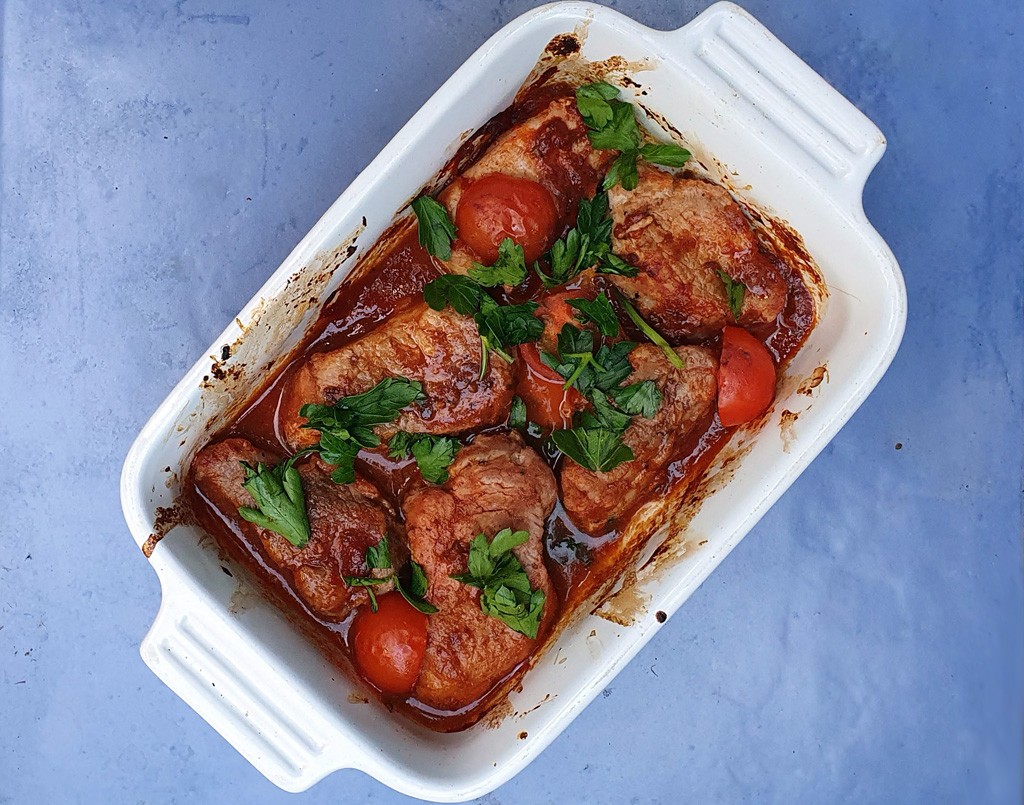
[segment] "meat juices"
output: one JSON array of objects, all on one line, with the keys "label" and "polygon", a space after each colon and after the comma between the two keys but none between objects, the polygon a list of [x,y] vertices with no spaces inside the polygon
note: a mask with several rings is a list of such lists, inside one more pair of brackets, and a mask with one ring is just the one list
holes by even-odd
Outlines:
[{"label": "meat juices", "polygon": [[[587,136],[587,129],[577,109],[575,97],[570,94],[551,101],[534,115],[504,132],[475,163],[452,181],[437,197],[455,221],[460,197],[467,185],[477,179],[493,174],[501,174],[537,182],[551,194],[560,220],[570,225],[575,218],[580,197],[591,198],[597,191],[600,179],[618,152],[593,149]],[[443,263],[450,273],[465,274],[481,257],[459,239],[453,241],[451,258]]]},{"label": "meat juices", "polygon": [[656,383],[663,396],[662,406],[652,419],[636,416],[623,435],[623,442],[632,449],[635,458],[606,472],[591,471],[570,460],[563,460],[561,475],[562,499],[567,513],[579,528],[591,534],[600,534],[607,530],[611,521],[628,512],[647,497],[669,463],[676,458],[678,447],[695,428],[705,423],[711,415],[717,387],[717,359],[708,348],[685,346],[674,348],[685,364],[683,369],[674,368],[660,348],[647,344],[636,347],[628,356],[634,370],[627,380],[627,385],[651,379]]},{"label": "meat juices", "polygon": [[608,191],[613,224],[612,251],[641,270],[635,278],[616,276],[611,280],[631,300],[650,323],[671,341],[708,337],[734,321],[719,270],[747,286],[738,323],[746,327],[773,324],[786,305],[787,282],[773,262],[760,249],[757,238],[738,204],[724,188],[708,182],[676,176],[640,163],[638,188],[628,192],[619,185]]},{"label": "meat juices", "polygon": [[461,449],[451,467],[448,483],[416,490],[403,503],[411,557],[423,566],[429,581],[427,599],[440,610],[429,618],[426,654],[412,695],[425,705],[444,711],[456,711],[478,700],[533,652],[537,642],[509,628],[505,623],[481,611],[479,590],[449,577],[466,572],[470,542],[481,532],[489,538],[504,528],[528,531],[530,540],[512,549],[530,580],[531,587],[545,592],[545,603],[538,638],[547,632],[557,613],[558,602],[544,563],[543,532],[546,517],[554,507],[557,486],[550,468],[515,434],[477,437],[472,444]]},{"label": "meat juices", "polygon": [[[278,569],[305,603],[319,616],[329,620],[341,621],[354,609],[370,601],[365,588],[346,586],[342,576],[388,575],[389,571],[370,571],[365,562],[366,549],[386,536],[395,566],[404,561],[407,554],[391,506],[371,483],[358,476],[353,484],[339,485],[331,481],[329,468],[317,456],[296,467],[302,479],[310,528],[310,540],[303,549],[295,547],[284,537],[242,519],[238,514],[238,507],[255,507],[255,501],[243,487],[245,475],[242,461],[255,467],[260,461],[272,466],[279,460],[258,449],[245,439],[231,438],[207,446],[196,455],[192,465],[193,480],[198,490],[225,520],[264,553],[270,563]],[[381,595],[394,587],[391,581],[373,587]]]},{"label": "meat juices", "polygon": [[285,440],[293,449],[317,443],[318,431],[302,427],[306,420],[298,414],[304,403],[333,403],[342,397],[366,392],[383,379],[398,376],[422,382],[427,401],[404,409],[393,425],[377,427],[378,434],[385,438],[399,430],[415,433],[455,433],[498,423],[507,417],[513,394],[513,369],[503,360],[491,360],[486,375],[480,380],[480,337],[474,320],[450,310],[436,311],[419,302],[362,337],[334,351],[312,354],[290,380],[281,398],[280,425]]}]

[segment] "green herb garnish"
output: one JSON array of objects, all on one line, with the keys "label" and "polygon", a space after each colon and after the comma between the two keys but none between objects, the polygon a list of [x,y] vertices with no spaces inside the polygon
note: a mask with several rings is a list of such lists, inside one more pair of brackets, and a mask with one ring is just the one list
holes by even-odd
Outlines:
[{"label": "green herb garnish", "polygon": [[687,163],[692,155],[688,150],[672,143],[646,143],[640,149],[640,156],[648,162],[668,167],[681,167]]},{"label": "green herb garnish", "polygon": [[735,280],[724,271],[720,269],[716,272],[725,286],[726,294],[730,310],[733,316],[734,320],[738,321],[741,314],[746,291],[746,285],[739,280]]},{"label": "green herb garnish", "polygon": [[560,430],[552,433],[551,439],[560,450],[578,464],[589,470],[597,472],[607,472],[624,462],[634,460],[634,455],[631,449],[623,443],[619,433],[605,428],[595,427],[581,427],[568,430]]},{"label": "green herb garnish", "polygon": [[593,300],[582,298],[567,299],[566,303],[577,310],[576,318],[583,323],[591,322],[596,325],[603,336],[610,338],[616,337],[619,332],[619,322],[607,296],[602,292]]},{"label": "green herb garnish", "polygon": [[501,285],[515,286],[524,281],[527,275],[527,271],[523,248],[510,238],[505,237],[499,246],[498,259],[489,267],[475,262],[468,272],[469,277],[481,286],[494,287]]},{"label": "green herb garnish", "polygon": [[433,309],[439,311],[450,305],[456,312],[465,315],[475,315],[479,310],[484,293],[479,285],[469,277],[455,274],[445,274],[427,283],[423,291],[425,302]]},{"label": "green herb garnish", "polygon": [[646,418],[652,418],[661,407],[663,400],[662,394],[653,380],[645,380],[622,388],[614,389],[610,392],[610,396],[615,403],[623,412],[632,416],[640,415]]},{"label": "green herb garnish", "polygon": [[577,106],[581,115],[588,126],[597,129],[608,125],[612,119],[612,108],[608,102],[617,99],[619,90],[606,82],[595,82],[579,87],[576,91]]},{"label": "green herb garnish", "polygon": [[525,403],[521,397],[516,396],[512,399],[508,423],[509,427],[513,429],[524,430],[527,426],[527,412]]},{"label": "green herb garnish", "polygon": [[365,562],[370,570],[388,570],[393,572],[378,577],[371,575],[359,577],[349,576],[342,577],[348,586],[365,587],[369,596],[372,611],[376,612],[378,607],[376,596],[372,587],[393,581],[397,590],[414,608],[426,614],[437,613],[437,607],[425,600],[427,589],[427,579],[421,565],[410,559],[411,577],[409,584],[403,583],[394,571],[386,537],[382,537],[378,543],[368,547],[365,556]]},{"label": "green herb garnish", "polygon": [[245,472],[245,479],[242,485],[254,499],[256,507],[239,507],[238,512],[242,518],[262,528],[282,536],[297,548],[303,548],[310,539],[310,526],[305,507],[305,501],[301,478],[293,463],[302,454],[298,454],[272,468],[260,463],[255,467],[246,462],[241,462]]},{"label": "green herb garnish", "polygon": [[511,346],[538,340],[543,333],[544,323],[533,314],[539,305],[533,301],[515,305],[500,305],[489,296],[478,283],[469,277],[454,275],[444,275],[424,285],[424,299],[432,309],[441,310],[449,304],[460,314],[473,316],[481,339],[481,361],[480,380],[486,375],[491,351],[511,364],[513,357],[505,350]]},{"label": "green herb garnish", "polygon": [[449,478],[448,470],[461,446],[458,440],[449,436],[438,436],[424,433],[416,434],[400,431],[393,436],[389,442],[389,454],[392,458],[403,459],[411,453],[423,478],[432,483],[444,484]]},{"label": "green herb garnish", "polygon": [[607,430],[619,435],[623,434],[628,427],[632,419],[630,415],[619,410],[612,406],[607,396],[601,391],[593,389],[588,398],[593,406],[593,410],[581,413],[577,419],[577,426],[585,428],[594,428]]},{"label": "green herb garnish", "polygon": [[625,341],[602,346],[594,353],[594,335],[590,332],[566,323],[558,335],[558,355],[541,351],[542,362],[566,379],[564,389],[574,386],[586,397],[594,387],[606,392],[617,386],[631,373],[632,368],[628,360],[628,354],[636,345]]},{"label": "green herb garnish", "polygon": [[392,377],[381,381],[365,393],[343,397],[332,405],[304,404],[298,413],[308,421],[302,427],[320,431],[320,442],[314,449],[320,453],[322,459],[336,468],[331,476],[334,483],[350,483],[355,479],[354,460],[360,448],[372,448],[380,445],[380,440],[372,430],[374,426],[394,422],[401,410],[412,403],[425,401],[421,382]]},{"label": "green herb garnish", "polygon": [[443,260],[448,260],[451,256],[451,243],[456,236],[457,231],[446,210],[440,203],[428,196],[421,196],[413,201],[411,205],[417,219],[419,244],[425,248],[430,254]]},{"label": "green herb garnish", "polygon": [[598,270],[601,273],[631,277],[635,277],[639,272],[639,268],[631,265],[615,254],[608,252],[603,258]]},{"label": "green herb garnish", "polygon": [[532,639],[536,639],[546,596],[542,590],[532,590],[528,576],[511,549],[529,540],[527,531],[514,531],[507,528],[498,532],[489,543],[485,534],[478,534],[470,544],[467,573],[454,575],[450,578],[482,590],[480,599],[481,609],[484,613],[501,621],[510,628]]},{"label": "green herb garnish", "polygon": [[626,190],[633,190],[638,184],[637,159],[642,158],[649,162],[669,167],[679,167],[685,164],[691,156],[690,152],[680,146],[669,143],[647,143],[642,145],[642,136],[631,104],[617,99],[618,90],[605,82],[597,82],[580,87],[576,93],[578,109],[589,130],[588,136],[593,147],[597,149],[618,150],[619,154],[611,165],[602,185],[605,190],[620,184]]},{"label": "green herb garnish", "polygon": [[607,194],[601,191],[591,199],[580,199],[576,225],[562,238],[555,241],[547,254],[551,274],[545,274],[540,268],[539,263],[534,263],[534,270],[547,288],[565,284],[587,269],[596,266],[599,273],[635,276],[639,270],[611,252],[612,221],[609,215]]},{"label": "green herb garnish", "polygon": [[622,294],[617,292],[619,300],[630,319],[652,343],[662,349],[671,364],[676,368],[682,370],[685,366],[683,360],[660,334],[643,319],[633,306]]}]

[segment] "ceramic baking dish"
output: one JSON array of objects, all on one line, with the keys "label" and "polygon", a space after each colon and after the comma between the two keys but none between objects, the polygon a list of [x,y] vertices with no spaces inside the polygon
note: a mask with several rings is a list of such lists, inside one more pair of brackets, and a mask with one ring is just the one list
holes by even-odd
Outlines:
[{"label": "ceramic baking dish", "polygon": [[[876,127],[741,8],[720,2],[677,31],[657,32],[603,7],[571,2],[537,8],[497,32],[437,92],[349,187],[177,386],[144,427],[126,459],[121,484],[124,517],[162,583],[163,604],[140,650],[147,665],[269,779],[284,789],[299,792],[338,768],[358,768],[398,791],[425,799],[460,801],[483,795],[516,774],[552,741],[660,628],[655,612],[674,613],[852,415],[888,367],[901,340],[906,314],[905,286],[893,255],[864,216],[861,199],[864,182],[886,146]],[[666,138],[672,130],[715,166],[737,195],[799,231],[829,291],[820,304],[820,322],[787,371],[775,409],[758,430],[743,434],[711,470],[707,496],[698,512],[670,512],[651,545],[666,539],[674,546],[640,568],[630,590],[630,614],[587,614],[560,634],[498,716],[458,734],[436,734],[367,701],[361,686],[330,666],[273,605],[266,602],[194,526],[172,524],[179,480],[193,454],[227,413],[294,346],[325,300],[421,186],[429,182],[466,135],[508,104],[550,39],[575,30],[585,42],[582,54],[593,61],[618,56],[636,64],[634,97],[653,113],[648,124]]]}]

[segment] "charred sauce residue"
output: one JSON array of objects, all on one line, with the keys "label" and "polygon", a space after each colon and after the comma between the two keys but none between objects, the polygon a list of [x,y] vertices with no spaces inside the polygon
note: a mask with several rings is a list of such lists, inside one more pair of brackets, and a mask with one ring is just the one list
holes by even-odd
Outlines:
[{"label": "charred sauce residue", "polygon": [[[283,388],[288,377],[313,353],[334,350],[356,340],[421,298],[423,286],[440,274],[436,265],[418,242],[413,220],[405,217],[384,234],[326,305],[302,344],[276,373],[238,409],[238,415],[212,438],[242,437],[259,447],[280,454],[289,452],[278,427]],[[611,523],[606,533],[595,536],[576,529],[559,501],[548,519],[545,532],[546,560],[563,616],[544,644],[549,645],[585,602],[617,578],[644,544],[637,538],[627,546],[620,543],[630,517]],[[325,621],[312,612],[294,592],[259,547],[237,528],[233,512],[220,512],[187,477],[184,498],[195,520],[233,560],[248,570],[267,596],[284,609],[317,646],[341,667],[354,675],[346,638],[353,616],[341,623]],[[440,174],[442,182],[473,162],[505,129],[531,116],[546,103],[571,91],[565,84],[551,83],[549,70],[518,96],[514,104],[487,123],[463,145]],[[786,276],[790,291],[787,306],[766,341],[781,368],[789,361],[806,338],[815,321],[815,303],[799,272],[786,259],[785,251],[765,248]],[[689,439],[650,497],[679,496],[691,489],[733,434],[713,417]],[[476,722],[509,693],[543,649],[515,669],[479,701],[459,712],[435,712],[416,701],[377,694],[385,705],[440,731],[458,731]],[[355,468],[395,502],[411,489],[424,483],[411,460],[398,461],[363,452]],[[545,436],[527,436],[527,441],[557,473],[562,456],[548,447]],[[564,56],[579,50],[578,40],[566,34],[549,45]],[[536,281],[513,295],[515,301],[537,295],[542,289]],[[643,340],[626,325],[626,337]],[[715,338],[705,344],[720,349]],[[557,139],[559,132],[553,128],[549,136]],[[226,361],[230,348],[221,357]]]}]

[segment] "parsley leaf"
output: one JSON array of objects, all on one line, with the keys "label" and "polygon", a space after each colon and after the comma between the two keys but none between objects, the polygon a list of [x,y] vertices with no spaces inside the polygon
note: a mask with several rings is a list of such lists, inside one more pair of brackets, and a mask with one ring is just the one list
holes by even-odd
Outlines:
[{"label": "parsley leaf", "polygon": [[527,424],[527,413],[525,403],[521,397],[515,396],[512,400],[510,412],[508,419],[508,424],[510,428],[522,430],[526,428]]},{"label": "parsley leaf", "polygon": [[618,97],[618,89],[606,82],[595,82],[579,87],[576,92],[577,107],[586,124],[593,128],[602,128],[611,122],[613,114],[611,105],[607,102]]},{"label": "parsley leaf", "polygon": [[566,379],[563,389],[567,389],[575,385],[584,395],[593,385],[595,372],[605,372],[604,368],[596,362],[594,354],[594,338],[592,333],[569,324],[564,324],[558,336],[558,356],[542,351],[541,358],[543,363]]},{"label": "parsley leaf", "polygon": [[688,150],[673,143],[646,143],[640,149],[640,156],[649,162],[668,167],[682,167],[692,156]]},{"label": "parsley leaf", "polygon": [[593,300],[582,298],[567,299],[566,303],[577,310],[576,318],[583,323],[590,322],[596,324],[603,336],[611,338],[617,336],[620,328],[618,320],[607,296],[602,292]]},{"label": "parsley leaf", "polygon": [[638,183],[637,159],[642,158],[649,162],[669,167],[681,167],[692,157],[689,151],[673,143],[646,143],[641,145],[642,135],[631,104],[614,98],[618,95],[609,93],[616,88],[600,82],[586,85],[577,90],[577,107],[588,128],[588,138],[595,149],[616,150],[620,152],[611,165],[602,185],[605,190],[620,184],[625,190],[634,190]]},{"label": "parsley leaf", "polygon": [[367,392],[342,398],[332,405],[304,404],[298,413],[308,421],[302,427],[320,431],[320,443],[314,448],[325,462],[335,467],[331,477],[335,483],[350,483],[355,479],[354,460],[361,447],[371,448],[380,445],[380,440],[372,430],[373,426],[393,422],[403,408],[414,402],[425,401],[421,382],[393,377],[384,379]]},{"label": "parsley leaf", "polygon": [[580,199],[576,224],[563,238],[556,240],[547,255],[551,270],[550,276],[540,271],[538,263],[533,267],[547,288],[566,283],[586,269],[603,260],[610,253],[612,222],[608,214],[608,204],[607,193],[598,193],[591,199]]},{"label": "parsley leaf", "polygon": [[609,205],[607,193],[598,193],[591,199],[581,199],[579,203],[576,225],[578,231],[589,238],[595,257],[599,257],[609,248],[612,229],[612,222],[609,216]]},{"label": "parsley leaf", "polygon": [[609,252],[602,259],[602,263],[598,268],[598,272],[629,277],[635,277],[639,272],[639,268],[631,265],[615,254]]},{"label": "parsley leaf", "polygon": [[490,266],[486,266],[476,263],[469,269],[468,276],[481,286],[492,287],[503,285],[516,286],[525,280],[527,273],[523,247],[517,244],[511,238],[505,237],[499,246],[498,259]]},{"label": "parsley leaf", "polygon": [[[317,450],[324,462],[336,468],[332,471],[331,478],[334,483],[341,484],[352,483],[355,479],[354,461],[362,445],[353,439],[346,438],[330,431],[322,431]],[[379,445],[379,440],[371,433],[372,437]],[[377,445],[365,445],[371,447]]]},{"label": "parsley leaf", "polygon": [[489,543],[485,534],[478,534],[470,544],[467,573],[453,575],[451,578],[481,590],[481,610],[486,614],[500,620],[510,628],[532,639],[536,639],[546,594],[541,590],[532,590],[528,576],[511,549],[529,540],[527,531],[516,531],[506,528],[497,533]]},{"label": "parsley leaf", "polygon": [[634,460],[634,455],[631,449],[621,441],[620,435],[613,430],[597,427],[581,427],[568,430],[560,430],[552,433],[551,438],[559,450],[581,466],[594,472],[607,472],[624,462]]},{"label": "parsley leaf", "polygon": [[[411,606],[426,614],[435,614],[438,608],[425,600],[427,589],[427,579],[421,565],[410,559],[411,580],[407,585],[393,572],[382,575],[371,575],[359,577],[345,575],[343,579],[348,586],[365,587],[370,599],[371,610],[377,612],[378,606],[373,587],[393,581],[396,588]],[[369,570],[392,570],[393,566],[386,537],[382,537],[378,543],[368,547],[365,556],[365,561]]]},{"label": "parsley leaf", "polygon": [[489,352],[493,352],[511,364],[514,359],[504,348],[538,340],[544,331],[544,323],[533,314],[539,306],[536,302],[527,302],[515,305],[499,305],[486,296],[486,301],[481,306],[480,312],[474,317],[481,337],[482,356],[480,379],[485,376],[487,368],[487,359]]},{"label": "parsley leaf", "polygon": [[461,446],[458,440],[449,436],[437,436],[429,434],[413,434],[401,431],[393,436],[389,443],[389,455],[394,458],[403,459],[411,453],[423,478],[432,483],[439,484],[445,483],[449,476],[448,469]]},{"label": "parsley leaf", "polygon": [[660,347],[672,365],[676,368],[681,370],[685,366],[681,357],[677,354],[663,337],[641,317],[634,307],[622,294],[618,293],[619,300],[631,320],[652,343]]},{"label": "parsley leaf", "polygon": [[622,152],[634,152],[640,147],[641,135],[635,116],[632,104],[622,101],[609,101],[612,113],[612,119],[602,126],[590,129],[587,134],[591,144],[595,149],[613,149]]},{"label": "parsley leaf", "polygon": [[304,494],[300,475],[293,465],[297,455],[274,467],[268,467],[261,462],[255,467],[246,462],[241,462],[245,472],[245,479],[242,485],[254,499],[256,507],[239,507],[238,512],[242,518],[260,527],[282,536],[297,548],[302,548],[308,543],[310,536],[310,526],[306,511]]},{"label": "parsley leaf", "polygon": [[718,269],[717,274],[724,284],[729,307],[734,319],[738,321],[741,314],[746,291],[746,287],[744,283],[738,280],[734,280],[724,270]]},{"label": "parsley leaf", "polygon": [[629,427],[632,417],[627,414],[615,409],[608,400],[604,393],[595,389],[588,397],[593,405],[593,412],[584,412],[579,417],[578,424],[585,428],[601,428],[621,435]]},{"label": "parsley leaf", "polygon": [[600,347],[595,354],[593,333],[566,323],[558,335],[558,356],[543,351],[540,356],[543,363],[566,379],[565,388],[575,387],[586,397],[594,387],[606,392],[623,381],[633,371],[627,357],[635,346],[632,342],[621,342]]},{"label": "parsley leaf", "polygon": [[662,394],[653,380],[646,380],[627,386],[612,390],[609,396],[622,411],[631,416],[639,415],[651,419],[661,407],[663,400]]},{"label": "parsley leaf", "polygon": [[625,190],[634,190],[638,184],[637,153],[634,149],[620,153],[613,162],[602,184],[602,189],[607,190],[619,183]]},{"label": "parsley leaf", "polygon": [[489,355],[492,351],[510,364],[513,360],[513,356],[506,351],[507,347],[540,339],[545,324],[533,314],[539,305],[533,301],[515,305],[499,305],[472,278],[455,275],[445,275],[428,283],[424,288],[424,297],[430,307],[438,311],[450,304],[456,311],[464,315],[473,315],[481,340],[481,368],[479,378],[483,379],[487,372]]},{"label": "parsley leaf", "polygon": [[636,346],[635,342],[622,341],[611,345],[604,345],[596,352],[596,359],[604,369],[604,372],[595,378],[595,386],[600,390],[607,393],[614,389],[631,374],[632,368],[628,356]]},{"label": "parsley leaf", "polygon": [[423,289],[424,298],[429,307],[439,312],[449,305],[458,313],[464,315],[473,315],[480,309],[481,299],[485,295],[480,286],[469,277],[453,274],[445,274],[427,283]]},{"label": "parsley leaf", "polygon": [[421,196],[413,201],[411,205],[417,219],[419,244],[425,248],[430,254],[443,260],[448,260],[451,256],[451,243],[456,236],[457,231],[446,210],[440,203],[428,196]]}]

